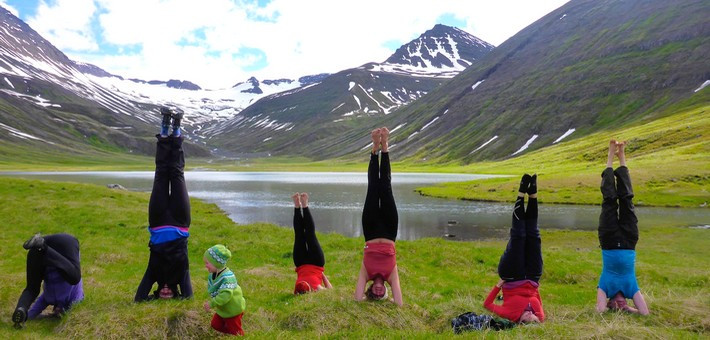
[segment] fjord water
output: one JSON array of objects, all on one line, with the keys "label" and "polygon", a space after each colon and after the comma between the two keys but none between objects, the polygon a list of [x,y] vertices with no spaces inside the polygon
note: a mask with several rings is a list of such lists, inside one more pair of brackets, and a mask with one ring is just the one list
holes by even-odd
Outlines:
[{"label": "fjord water", "polygon": [[[290,196],[295,192],[308,192],[311,198],[310,206],[317,229],[322,232],[335,232],[348,236],[361,237],[361,214],[367,187],[366,173],[262,172],[224,172],[190,171],[185,174],[190,195],[218,205],[237,223],[269,222],[288,227],[292,227],[293,205]],[[445,237],[456,240],[464,240],[506,237],[511,221],[512,203],[515,197],[511,193],[511,202],[505,203],[462,201],[424,197],[415,192],[414,188],[441,182],[464,181],[490,177],[485,175],[414,173],[393,173],[393,188],[399,215],[399,239],[411,240],[426,237]],[[1,175],[38,179],[90,183],[103,185],[119,184],[130,190],[149,192],[152,188],[153,172],[14,172]],[[600,207],[585,205],[562,205],[542,204],[539,208],[539,224],[541,228],[580,230],[594,230],[597,226]],[[710,225],[710,209],[636,207],[640,227],[656,225],[695,226]],[[193,221],[194,226],[200,221]]]}]

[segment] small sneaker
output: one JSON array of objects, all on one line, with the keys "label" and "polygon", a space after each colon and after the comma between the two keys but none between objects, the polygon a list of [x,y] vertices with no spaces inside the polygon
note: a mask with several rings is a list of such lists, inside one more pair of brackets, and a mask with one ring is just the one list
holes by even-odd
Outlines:
[{"label": "small sneaker", "polygon": [[170,108],[166,107],[161,107],[160,110],[160,112],[163,118],[162,119],[162,125],[168,125],[168,127],[171,123],[171,119],[173,114],[173,112]]},{"label": "small sneaker", "polygon": [[528,189],[527,188],[527,193],[528,195],[532,195],[537,193],[537,188],[536,183],[537,175],[535,174],[531,176]]},{"label": "small sneaker", "polygon": [[173,122],[172,120],[172,124],[173,128],[178,127],[180,127],[182,118],[183,118],[184,113],[180,110],[173,110],[171,115]]},{"label": "small sneaker", "polygon": [[526,193],[528,189],[530,181],[531,181],[531,176],[528,174],[524,174],[521,179],[519,188],[518,192]]},{"label": "small sneaker", "polygon": [[181,125],[181,121],[183,117],[183,113],[182,111],[178,109],[179,110],[173,110],[172,113],[172,135],[178,137],[181,135],[180,127]]},{"label": "small sneaker", "polygon": [[162,116],[161,127],[161,136],[166,137],[171,123],[171,121],[173,112],[167,107],[160,107],[160,112]]},{"label": "small sneaker", "polygon": [[27,313],[24,307],[18,307],[14,312],[12,316],[12,320],[14,324],[14,328],[18,329],[22,328],[24,323],[27,319]]},{"label": "small sneaker", "polygon": [[43,237],[42,237],[40,233],[37,233],[34,235],[28,240],[23,244],[23,248],[28,250],[34,248],[40,249],[44,248],[45,241]]}]

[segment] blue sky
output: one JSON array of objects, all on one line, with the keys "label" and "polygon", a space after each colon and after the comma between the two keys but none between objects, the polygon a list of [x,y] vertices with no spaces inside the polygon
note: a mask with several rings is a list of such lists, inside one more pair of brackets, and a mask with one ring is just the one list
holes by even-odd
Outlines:
[{"label": "blue sky", "polygon": [[208,88],[225,87],[252,76],[262,79],[291,77],[327,72],[335,72],[374,61],[383,61],[396,49],[439,23],[460,28],[496,46],[543,15],[564,4],[564,0],[521,1],[517,0],[482,1],[474,0],[444,0],[415,2],[402,0],[361,0],[356,2],[341,0],[215,0],[198,2],[187,0],[0,0],[0,5],[9,9],[72,59],[95,64],[115,74],[144,79],[187,79]]}]

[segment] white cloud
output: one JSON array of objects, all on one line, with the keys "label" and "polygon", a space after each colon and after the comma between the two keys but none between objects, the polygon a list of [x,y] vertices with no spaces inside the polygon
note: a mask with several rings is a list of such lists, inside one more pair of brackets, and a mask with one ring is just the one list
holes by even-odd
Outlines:
[{"label": "white cloud", "polygon": [[[465,30],[493,44],[497,45],[538,18],[563,4],[566,0],[522,1],[477,1],[445,0],[416,2],[401,0],[380,1],[376,0],[345,1],[325,0],[273,0],[262,9],[242,1],[220,0],[203,1],[198,5],[193,0],[56,0],[51,7],[42,0],[37,15],[28,22],[37,31],[73,58],[96,64],[110,72],[129,77],[166,80],[170,78],[189,80],[208,88],[229,86],[252,75],[262,79],[299,76],[324,72],[335,72],[373,61],[383,61],[393,52],[382,44],[393,40],[407,42],[432,27],[440,16],[447,13],[467,22]],[[261,70],[246,72],[241,69],[251,65],[258,59],[253,55],[239,56],[239,52],[243,47],[264,51],[268,65]],[[96,32],[102,42],[129,51],[139,49],[139,54],[103,55],[97,52]],[[91,20],[98,20],[99,31],[91,31]],[[254,17],[267,17],[275,20],[259,21]]]},{"label": "white cloud", "polygon": [[19,18],[19,14],[18,10],[6,3],[6,0],[0,0],[0,6],[6,9],[15,16]]},{"label": "white cloud", "polygon": [[96,9],[93,0],[57,0],[49,5],[45,0],[40,0],[35,16],[27,20],[27,23],[35,30],[61,50],[77,50],[94,51],[98,49],[98,45],[91,29],[91,19]]}]

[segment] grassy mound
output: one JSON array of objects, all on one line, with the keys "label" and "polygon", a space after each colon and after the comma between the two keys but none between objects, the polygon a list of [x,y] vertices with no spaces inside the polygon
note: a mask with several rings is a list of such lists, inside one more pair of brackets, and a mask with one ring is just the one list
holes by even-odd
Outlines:
[{"label": "grassy mound", "polygon": [[[217,335],[209,326],[211,316],[201,308],[206,296],[206,273],[201,258],[204,249],[216,243],[224,243],[233,251],[233,257],[229,264],[237,276],[247,300],[244,328],[248,336],[258,338],[299,338],[315,336],[334,337],[451,337],[450,319],[465,311],[484,312],[482,301],[497,279],[496,266],[506,241],[453,242],[437,239],[398,242],[398,256],[405,306],[400,309],[390,303],[355,303],[352,296],[362,254],[363,240],[332,234],[320,234],[319,238],[326,254],[326,269],[335,289],[296,297],[291,294],[295,278],[291,256],[292,230],[268,224],[235,225],[217,206],[194,200],[189,252],[195,298],[184,301],[164,301],[136,304],[131,301],[148,261],[147,194],[113,190],[91,185],[0,178],[0,210],[5,230],[0,238],[0,305],[0,338],[204,338]],[[616,313],[598,314],[594,312],[595,286],[602,265],[595,232],[579,231],[543,231],[543,253],[546,269],[540,286],[548,322],[487,335],[515,338],[625,337],[706,338],[710,330],[710,230],[668,226],[645,229],[641,215],[641,238],[638,248],[638,280],[653,313],[648,318]],[[81,241],[83,279],[86,299],[60,320],[48,319],[28,322],[26,328],[18,331],[12,328],[10,316],[25,282],[25,252],[20,245],[36,230],[45,233],[70,232]]]}]

